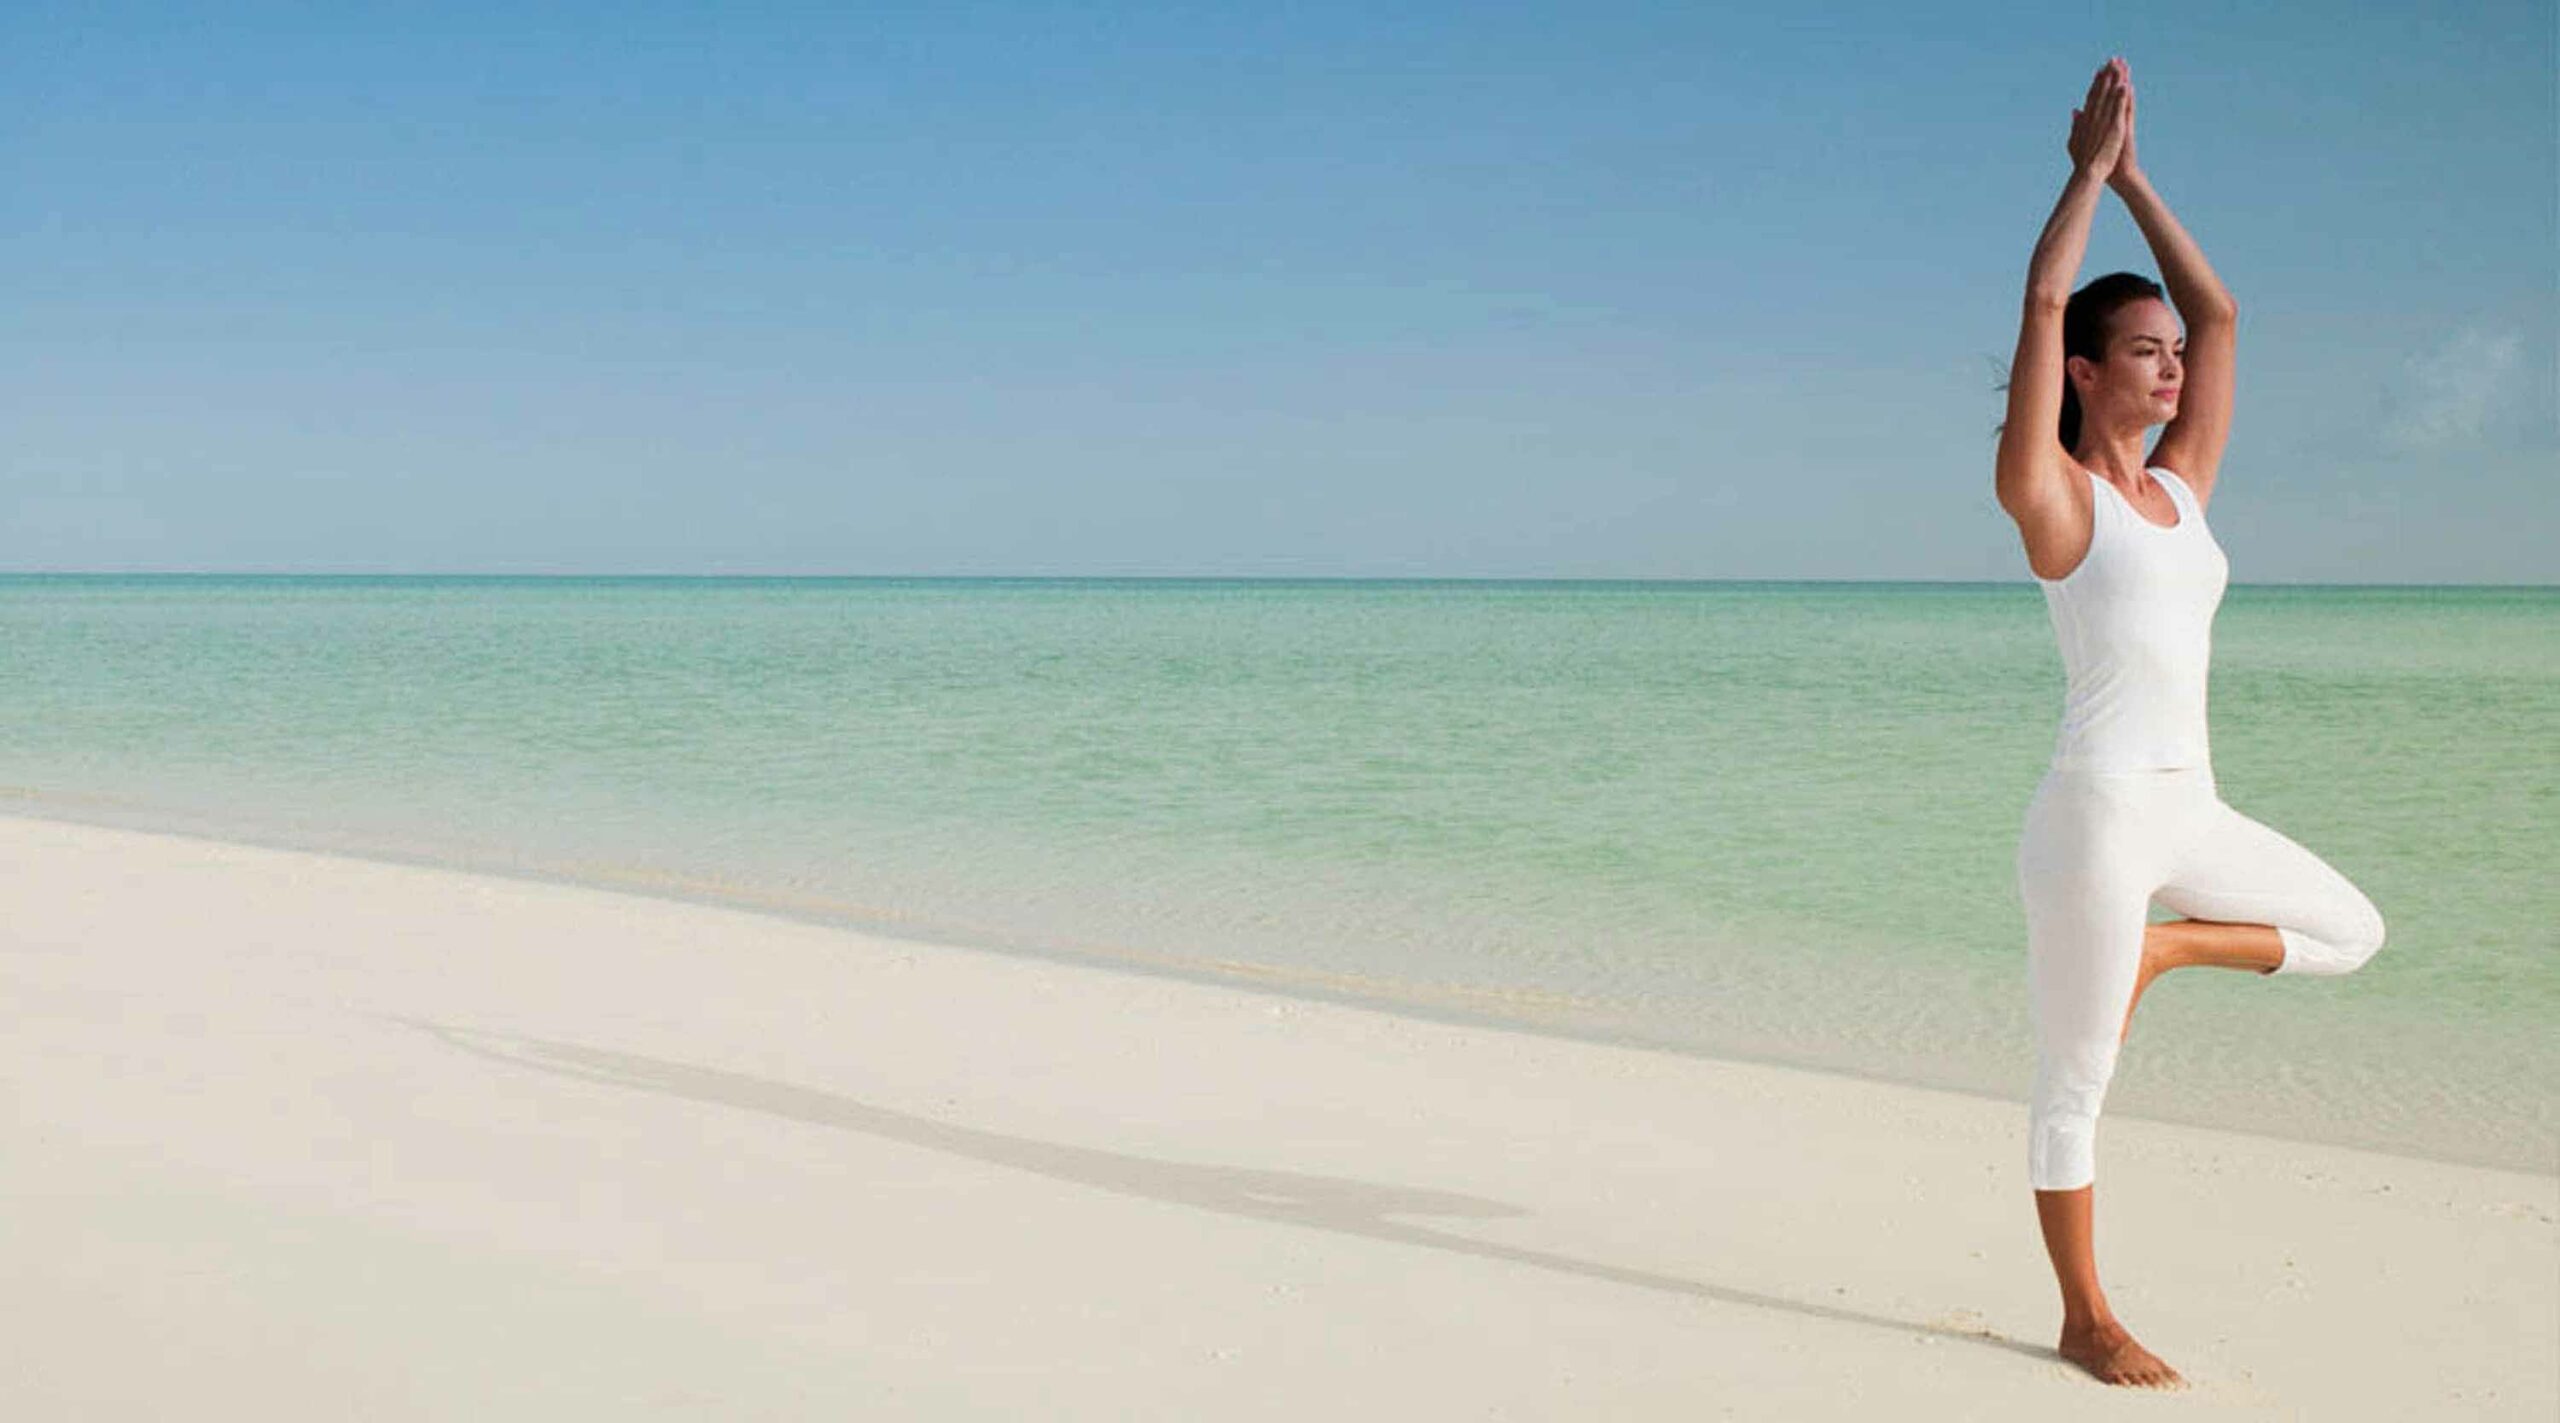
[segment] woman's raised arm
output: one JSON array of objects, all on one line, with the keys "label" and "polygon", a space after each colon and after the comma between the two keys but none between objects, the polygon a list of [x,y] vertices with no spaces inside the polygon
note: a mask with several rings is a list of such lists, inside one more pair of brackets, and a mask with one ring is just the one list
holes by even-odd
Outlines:
[{"label": "woman's raised arm", "polygon": [[2070,516],[2077,508],[2069,480],[2070,453],[2061,447],[2058,432],[2064,378],[2063,313],[2085,253],[2093,215],[2124,148],[2126,94],[2120,68],[2112,59],[2093,79],[2082,109],[2074,110],[2068,146],[2074,169],[2036,244],[2029,269],[2017,348],[2010,369],[2006,415],[1995,460],[1998,502],[2020,525],[2032,558],[2039,547],[2069,536]]},{"label": "woman's raised arm", "polygon": [[2236,305],[2194,241],[2150,184],[2137,162],[2133,121],[2134,99],[2128,76],[2125,91],[2125,133],[2121,152],[2108,180],[2137,223],[2161,271],[2168,293],[2187,330],[2179,414],[2168,423],[2148,462],[2175,471],[2194,491],[2201,506],[2209,497],[2232,423],[2236,350]]}]

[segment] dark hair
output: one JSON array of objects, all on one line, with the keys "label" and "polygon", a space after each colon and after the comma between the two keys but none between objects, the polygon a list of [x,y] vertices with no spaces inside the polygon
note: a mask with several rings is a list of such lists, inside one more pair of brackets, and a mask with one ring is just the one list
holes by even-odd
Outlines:
[{"label": "dark hair", "polygon": [[[2161,285],[2137,273],[2119,272],[2093,279],[2070,296],[2064,308],[2062,334],[2064,355],[2103,361],[2109,324],[2117,311],[2134,301],[2163,298]],[[2076,451],[2082,423],[2081,403],[2065,370],[2059,426],[2060,441],[2065,451]]]}]

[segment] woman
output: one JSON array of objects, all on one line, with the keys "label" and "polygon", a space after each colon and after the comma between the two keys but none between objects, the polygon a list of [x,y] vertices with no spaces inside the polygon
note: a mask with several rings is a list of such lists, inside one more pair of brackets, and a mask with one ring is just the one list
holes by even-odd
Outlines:
[{"label": "woman", "polygon": [[[2074,170],[2034,251],[1997,460],[1997,498],[2019,527],[2029,566],[2044,589],[2069,681],[2057,752],[2027,811],[2016,865],[2029,931],[2029,973],[2038,1057],[2030,1119],[2030,1175],[2044,1239],[2064,1297],[2059,1353],[2107,1383],[2168,1388],[2183,1381],[2114,1317],[2098,1281],[2092,1246],[2094,1126],[2135,1002],[2157,973],[2192,965],[2322,974],[2351,972],[2381,947],[2383,922],[2364,894],[2310,852],[2220,802],[2205,738],[2210,625],[2227,580],[2227,562],[2204,522],[2232,414],[2235,306],[2194,243],[2150,186],[2135,158],[2133,90],[2126,65],[2113,59],[2096,73],[2067,141]],[[2148,279],[2120,273],[2071,291],[2102,189],[2124,201],[2162,269],[2175,315]],[[2186,918],[2146,925],[2152,901]],[[2146,460],[2146,431],[2166,425]]]}]

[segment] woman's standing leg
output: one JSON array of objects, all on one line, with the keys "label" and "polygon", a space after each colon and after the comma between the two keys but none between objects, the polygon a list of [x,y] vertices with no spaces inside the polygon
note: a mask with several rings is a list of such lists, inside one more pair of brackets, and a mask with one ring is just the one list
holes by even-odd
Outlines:
[{"label": "woman's standing leg", "polygon": [[[2350,973],[2368,961],[2384,942],[2385,924],[2370,900],[2340,873],[2299,844],[2221,803],[2208,780],[2180,795],[2182,813],[2143,816],[2158,829],[2178,828],[2159,843],[2176,849],[2167,877],[2149,896],[2186,919],[2144,927],[2141,971],[2123,1008],[2122,1034],[2144,986],[2166,968],[2196,965],[2327,975]],[[2121,1330],[2091,1320],[2113,1321],[2096,1286],[2093,1245],[2093,1190],[2047,1191],[2038,1180],[2039,1219],[2064,1292],[2066,1318],[2061,1352],[2111,1383],[2175,1383],[2178,1377]],[[2062,939],[2091,929],[2071,926],[2065,918]],[[2030,908],[2031,946],[2038,921]],[[2109,1353],[2110,1341],[2121,1338],[2120,1352]],[[2079,1303],[2083,1287],[2094,1306]]]},{"label": "woman's standing leg", "polygon": [[2038,1062],[2031,1102],[2029,1162],[2040,1226],[2062,1295],[2064,1318],[2058,1351],[2106,1382],[2164,1387],[2180,1382],[2176,1372],[2140,1345],[2114,1315],[2099,1283],[2094,1253],[2094,1149],[2097,1118],[2119,1053],[2121,1027],[2139,975],[2151,878],[2148,870],[2175,842],[2173,783],[2153,777],[2055,775],[2040,786],[2026,816],[2018,858],[2018,878],[2029,929],[2029,973]]}]

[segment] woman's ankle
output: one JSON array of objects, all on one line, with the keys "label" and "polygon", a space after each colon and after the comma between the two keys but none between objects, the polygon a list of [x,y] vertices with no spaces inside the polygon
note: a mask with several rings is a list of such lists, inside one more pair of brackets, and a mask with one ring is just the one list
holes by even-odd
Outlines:
[{"label": "woman's ankle", "polygon": [[2066,1306],[2061,1331],[2066,1337],[2094,1335],[2123,1326],[2105,1302],[2101,1301],[2093,1308],[2074,1309]]}]

